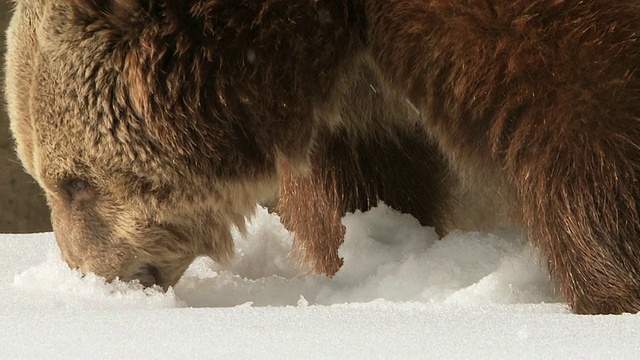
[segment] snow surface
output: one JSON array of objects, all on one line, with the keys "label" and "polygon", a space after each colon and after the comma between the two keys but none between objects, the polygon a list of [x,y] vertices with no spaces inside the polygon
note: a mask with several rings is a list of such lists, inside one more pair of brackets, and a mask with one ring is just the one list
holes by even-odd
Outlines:
[{"label": "snow surface", "polygon": [[62,262],[52,234],[0,235],[0,289],[0,359],[33,358],[158,359],[166,358],[211,359],[413,359],[551,359],[631,359],[640,357],[640,314],[613,316],[578,316],[570,313],[553,290],[545,270],[539,265],[532,250],[515,231],[502,230],[491,233],[453,233],[439,241],[433,229],[421,227],[415,219],[382,205],[368,212],[349,215],[343,219],[348,231],[340,252],[346,263],[333,279],[304,273],[289,254],[292,239],[276,217],[260,207],[245,238],[236,233],[237,256],[231,272],[206,259],[197,259],[174,289],[164,293],[156,289],[143,289],[139,284],[118,282],[108,283],[94,275],[82,276]]}]

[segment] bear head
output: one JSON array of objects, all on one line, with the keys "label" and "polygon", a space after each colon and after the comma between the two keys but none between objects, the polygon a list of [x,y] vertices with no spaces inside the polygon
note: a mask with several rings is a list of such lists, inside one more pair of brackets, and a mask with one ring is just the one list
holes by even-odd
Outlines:
[{"label": "bear head", "polygon": [[64,259],[71,267],[112,279],[139,280],[143,285],[173,286],[196,256],[209,256],[224,265],[234,253],[230,229],[235,226],[242,230],[247,216],[251,215],[257,202],[274,193],[277,186],[276,161],[281,157],[304,168],[313,139],[319,108],[328,103],[336,79],[345,66],[349,47],[355,43],[348,29],[348,10],[336,1],[261,2],[108,0],[17,0],[9,29],[6,65],[6,90],[10,117],[19,159],[44,190],[52,213],[52,225]]}]

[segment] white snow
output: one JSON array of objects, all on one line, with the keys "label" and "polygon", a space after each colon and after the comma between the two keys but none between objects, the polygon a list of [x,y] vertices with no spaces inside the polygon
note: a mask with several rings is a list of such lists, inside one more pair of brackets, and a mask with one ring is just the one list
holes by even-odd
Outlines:
[{"label": "white snow", "polygon": [[260,207],[245,238],[235,233],[237,254],[232,271],[224,271],[208,259],[197,259],[174,289],[165,292],[118,281],[109,284],[94,275],[82,276],[62,262],[52,234],[0,235],[0,325],[0,359],[32,358],[167,359],[183,358],[194,359],[431,359],[436,358],[459,359],[631,359],[640,357],[640,314],[613,316],[579,316],[571,314],[551,286],[545,269],[540,266],[533,251],[516,231],[498,230],[492,233],[453,233],[439,241],[433,229],[421,227],[415,219],[382,205],[368,212],[349,215],[343,219],[348,231],[340,252],[346,263],[333,279],[306,274],[289,254],[292,239],[276,217]]}]

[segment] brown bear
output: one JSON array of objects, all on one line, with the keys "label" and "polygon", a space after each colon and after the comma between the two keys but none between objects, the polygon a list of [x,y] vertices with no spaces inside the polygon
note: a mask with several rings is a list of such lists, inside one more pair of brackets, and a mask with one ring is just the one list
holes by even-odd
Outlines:
[{"label": "brown bear", "polygon": [[365,208],[381,198],[443,231],[456,219],[458,193],[484,194],[513,222],[520,223],[549,264],[550,274],[575,313],[640,312],[640,73],[640,8],[634,1],[504,0],[470,1],[432,0],[275,0],[253,1],[191,0],[18,0],[8,35],[7,94],[11,123],[20,159],[45,191],[51,208],[53,227],[65,261],[83,271],[166,287],[175,283],[195,256],[207,255],[224,264],[233,254],[230,226],[241,227],[256,205],[280,188],[279,209],[286,224],[298,234],[297,245],[317,271],[333,274],[340,265],[336,250],[341,241],[340,215],[352,208]]}]

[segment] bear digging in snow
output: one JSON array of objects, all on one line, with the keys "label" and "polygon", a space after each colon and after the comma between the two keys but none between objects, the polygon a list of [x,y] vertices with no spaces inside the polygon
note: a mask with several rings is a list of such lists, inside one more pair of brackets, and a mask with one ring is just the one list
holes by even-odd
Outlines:
[{"label": "bear digging in snow", "polygon": [[8,34],[6,97],[20,161],[47,193],[56,238],[67,263],[85,272],[166,287],[175,284],[195,256],[207,255],[224,264],[234,253],[229,228],[242,226],[257,204],[280,190],[278,209],[286,226],[297,234],[296,244],[314,270],[333,275],[341,264],[336,252],[343,236],[339,216],[354,208],[365,208],[382,199],[443,232],[455,227],[461,194],[480,194],[505,209],[509,221],[521,225],[547,262],[552,278],[575,313],[640,312],[640,19],[640,3],[629,0],[260,0],[18,0]]}]

